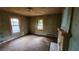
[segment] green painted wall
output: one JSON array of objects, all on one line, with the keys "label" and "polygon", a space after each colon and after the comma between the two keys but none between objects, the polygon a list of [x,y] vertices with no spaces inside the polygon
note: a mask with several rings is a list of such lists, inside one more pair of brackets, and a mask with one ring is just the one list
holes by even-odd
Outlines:
[{"label": "green painted wall", "polygon": [[69,32],[70,27],[70,23],[71,19],[72,8],[67,7],[65,8],[64,9],[62,19],[61,29],[62,29],[67,32]]},{"label": "green painted wall", "polygon": [[74,13],[73,18],[71,30],[72,36],[70,40],[69,49],[71,51],[79,51],[79,8],[74,8],[74,12],[73,15]]},{"label": "green painted wall", "polygon": [[70,30],[71,20],[72,12],[72,8],[71,7],[68,7],[64,8],[62,19],[61,28],[61,29],[65,31],[67,34],[63,41],[63,45],[62,50],[66,51],[67,49],[68,51],[70,37]]},{"label": "green painted wall", "polygon": [[[29,19],[23,16],[18,15],[6,12],[0,11],[0,41],[7,40],[9,39],[18,37],[28,33],[28,22],[27,19]],[[11,29],[10,21],[10,17],[15,17],[19,18],[21,31],[20,33],[12,34]]]},{"label": "green painted wall", "polygon": [[38,31],[36,28],[37,25],[36,24],[37,17],[38,18],[43,16],[38,16],[35,18],[36,17],[31,17],[30,22],[30,27],[31,31],[30,29],[31,33],[36,34],[50,36],[55,37],[53,36],[57,37],[57,28],[59,28],[61,24],[61,16],[63,15],[59,14],[55,14],[53,15],[45,15],[43,19],[44,19],[44,30],[42,31]]}]

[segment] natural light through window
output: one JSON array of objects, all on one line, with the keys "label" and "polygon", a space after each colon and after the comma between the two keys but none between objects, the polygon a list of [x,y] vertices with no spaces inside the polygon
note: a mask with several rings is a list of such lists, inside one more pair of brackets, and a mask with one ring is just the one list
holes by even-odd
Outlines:
[{"label": "natural light through window", "polygon": [[19,19],[17,18],[11,18],[11,23],[12,29],[12,33],[15,33],[20,32],[19,21]]},{"label": "natural light through window", "polygon": [[38,30],[43,30],[43,19],[39,19],[38,22],[38,28],[37,26]]}]

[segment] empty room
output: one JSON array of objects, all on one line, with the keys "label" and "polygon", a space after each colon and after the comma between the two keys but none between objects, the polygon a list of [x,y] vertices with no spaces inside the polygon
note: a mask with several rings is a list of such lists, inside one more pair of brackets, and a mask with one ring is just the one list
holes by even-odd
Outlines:
[{"label": "empty room", "polygon": [[59,28],[61,24],[61,23],[63,8],[59,8],[55,7],[57,8],[53,7],[55,8],[51,7],[1,7],[0,10],[0,50],[3,51],[1,50],[8,51],[6,50],[13,51],[43,51],[56,50],[54,51],[58,50],[57,39],[58,33],[57,28]]}]

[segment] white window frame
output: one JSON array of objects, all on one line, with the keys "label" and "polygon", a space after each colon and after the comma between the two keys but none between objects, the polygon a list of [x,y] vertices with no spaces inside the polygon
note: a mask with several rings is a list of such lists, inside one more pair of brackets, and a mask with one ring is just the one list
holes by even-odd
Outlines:
[{"label": "white window frame", "polygon": [[[43,23],[43,19],[39,19],[38,18],[37,25],[37,29],[39,30],[43,30],[44,28],[43,24],[44,25]],[[42,24],[39,24],[39,21],[41,20]]]},{"label": "white window frame", "polygon": [[20,23],[18,18],[10,18],[11,24],[11,29],[12,33],[19,33],[20,31]]}]

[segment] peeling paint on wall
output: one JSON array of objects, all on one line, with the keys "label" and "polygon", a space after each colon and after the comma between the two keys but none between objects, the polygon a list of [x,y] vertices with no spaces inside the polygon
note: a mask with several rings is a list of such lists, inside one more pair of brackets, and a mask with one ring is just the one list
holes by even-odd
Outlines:
[{"label": "peeling paint on wall", "polygon": [[[36,28],[35,27],[38,26],[36,25],[36,21],[37,19],[35,17],[31,17],[31,20],[30,20],[31,23],[30,24],[31,33],[33,33],[33,34],[46,35],[47,36],[57,37],[58,32],[57,32],[57,28],[59,28],[61,24],[61,17],[62,17],[62,14],[55,14],[55,15],[45,15],[45,17],[44,17],[44,30],[43,31],[36,30]],[[38,16],[38,18],[43,16]],[[36,30],[36,31],[35,30]]]},{"label": "peeling paint on wall", "polygon": [[[28,24],[27,17],[22,16],[10,13],[6,12],[0,11],[0,41],[8,40],[9,39],[18,37],[28,33],[28,29],[27,24],[28,26],[27,22]],[[20,33],[12,34],[11,30],[10,17],[15,17],[19,18],[21,31]]]}]

